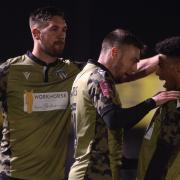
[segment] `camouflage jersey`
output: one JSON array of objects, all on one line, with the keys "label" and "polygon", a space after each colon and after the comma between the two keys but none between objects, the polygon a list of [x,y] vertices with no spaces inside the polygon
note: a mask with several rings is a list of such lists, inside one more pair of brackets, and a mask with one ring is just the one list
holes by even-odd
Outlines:
[{"label": "camouflage jersey", "polygon": [[60,180],[64,179],[65,164],[70,126],[70,118],[69,95],[73,81],[79,70],[75,65],[67,61],[59,60],[50,64],[46,64],[35,57],[30,53],[11,59],[0,65],[0,88],[3,116],[4,120],[3,125],[3,137],[1,143],[1,173],[5,173],[11,177],[26,180]]},{"label": "camouflage jersey", "polygon": [[108,130],[104,121],[102,117],[106,112],[112,109],[112,105],[115,104],[120,106],[120,102],[118,100],[118,95],[115,89],[115,83],[113,78],[110,72],[101,64],[89,61],[82,71],[78,75],[74,81],[71,94],[72,118],[74,122],[76,132],[75,151],[75,162],[71,168],[69,176],[69,180],[110,180],[114,179],[119,180],[119,176],[118,174],[121,163],[121,154],[122,134],[121,129],[117,131]]},{"label": "camouflage jersey", "polygon": [[146,131],[142,145],[139,158],[138,173],[137,180],[143,180],[149,164],[154,153],[157,145],[157,141],[158,141],[162,140],[168,144],[173,145],[175,148],[175,152],[174,150],[166,168],[167,172],[163,180],[180,180],[180,170],[179,166],[180,162],[180,151],[179,153],[180,147],[180,110],[177,109],[177,105],[178,106],[176,101],[172,101],[167,103],[158,109],[154,115],[154,116],[149,126]]}]

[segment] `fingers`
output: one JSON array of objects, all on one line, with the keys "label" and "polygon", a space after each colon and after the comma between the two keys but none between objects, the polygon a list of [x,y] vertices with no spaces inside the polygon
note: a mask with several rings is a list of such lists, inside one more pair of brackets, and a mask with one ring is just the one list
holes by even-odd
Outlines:
[{"label": "fingers", "polygon": [[180,98],[180,91],[163,91],[159,93],[158,92],[157,96],[170,97],[175,97]]},{"label": "fingers", "polygon": [[153,97],[152,97],[155,101],[157,106],[160,105],[161,105],[169,101],[173,100],[180,99],[180,91],[165,91],[158,93],[158,94]]}]

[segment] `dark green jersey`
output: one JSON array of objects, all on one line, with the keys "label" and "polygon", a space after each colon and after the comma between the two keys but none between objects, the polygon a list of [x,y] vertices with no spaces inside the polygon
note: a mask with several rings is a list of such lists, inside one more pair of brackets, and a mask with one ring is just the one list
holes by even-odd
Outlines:
[{"label": "dark green jersey", "polygon": [[41,61],[33,60],[26,55],[24,55],[9,60],[0,66],[0,77],[1,99],[3,106],[4,121],[3,128],[3,138],[1,143],[2,169],[0,170],[11,176],[17,178],[31,180],[43,180],[47,179],[52,180],[59,180],[64,178],[65,163],[67,150],[68,138],[70,127],[70,122],[69,93],[75,76],[79,70],[75,65],[67,61],[58,60],[54,63],[47,65]]},{"label": "dark green jersey", "polygon": [[102,118],[103,114],[110,110],[113,104],[119,105],[120,107],[120,103],[118,100],[118,95],[115,89],[115,83],[112,76],[105,67],[97,63],[89,62],[84,68],[78,75],[75,80],[72,87],[71,96],[72,116],[75,123],[76,135],[76,141],[75,162],[71,168],[69,180],[84,180],[88,179],[95,180],[112,180],[112,174],[114,178],[118,179],[117,174],[116,167],[120,164],[122,131],[120,130],[116,131],[108,130]]},{"label": "dark green jersey", "polygon": [[180,178],[180,169],[179,171],[180,155],[179,151],[180,147],[180,122],[179,120],[180,116],[180,112],[177,108],[177,104],[176,101],[172,101],[167,103],[157,110],[146,132],[142,145],[139,158],[138,173],[138,180],[143,180],[149,164],[154,153],[157,145],[158,141],[161,141],[174,147],[174,149],[175,149],[171,155],[170,159],[166,168],[167,172],[164,179],[167,180],[179,180]]}]

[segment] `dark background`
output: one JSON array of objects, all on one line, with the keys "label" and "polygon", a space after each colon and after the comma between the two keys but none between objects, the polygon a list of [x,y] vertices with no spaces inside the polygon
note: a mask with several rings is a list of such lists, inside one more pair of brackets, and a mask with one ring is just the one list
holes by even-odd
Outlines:
[{"label": "dark background", "polygon": [[153,47],[156,42],[171,36],[179,35],[180,26],[179,25],[180,10],[177,2],[170,0],[172,1],[150,0],[152,1],[144,0],[139,1],[137,0],[111,0],[107,1],[95,0],[25,0],[23,1],[17,0],[12,2],[8,1],[3,2],[0,7],[0,15],[1,19],[0,24],[0,33],[1,37],[0,46],[0,60],[4,61],[8,58],[20,55],[32,49],[32,41],[28,23],[28,18],[31,11],[37,7],[49,5],[54,5],[64,10],[67,18],[68,28],[68,33],[66,47],[63,56],[69,58],[76,60],[85,61],[89,58],[97,59],[99,54],[103,37],[109,32],[115,28],[120,27],[127,28],[137,35],[149,48],[146,55],[147,56],[154,55]]}]

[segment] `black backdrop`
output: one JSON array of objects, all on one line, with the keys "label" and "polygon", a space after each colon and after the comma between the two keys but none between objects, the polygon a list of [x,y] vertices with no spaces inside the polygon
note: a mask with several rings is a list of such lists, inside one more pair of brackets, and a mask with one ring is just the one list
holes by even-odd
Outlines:
[{"label": "black backdrop", "polygon": [[10,57],[13,57],[25,53],[28,49],[32,50],[32,41],[30,31],[28,25],[28,18],[29,14],[33,9],[41,6],[52,5],[58,6],[64,10],[67,18],[68,28],[68,33],[66,47],[63,56],[77,60],[85,61],[89,58],[93,58],[97,59],[101,45],[101,42],[104,36],[110,31],[117,27],[122,27],[127,28],[139,36],[142,41],[149,46],[146,56],[152,55],[154,44],[158,41],[170,36],[179,35],[180,30],[179,21],[180,14],[179,7],[175,1],[151,0],[152,1],[144,0],[139,1],[137,0],[107,0],[109,1],[94,0],[20,0],[14,1],[4,1],[0,8],[0,18],[1,16],[0,31],[1,40],[0,43],[0,60],[3,61]]}]

